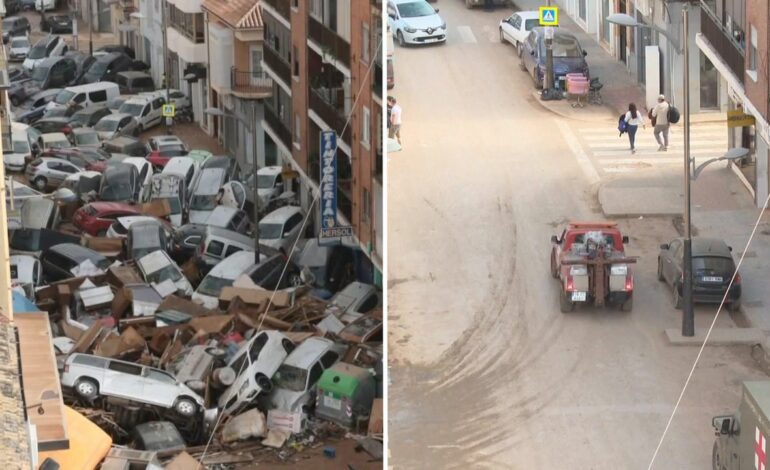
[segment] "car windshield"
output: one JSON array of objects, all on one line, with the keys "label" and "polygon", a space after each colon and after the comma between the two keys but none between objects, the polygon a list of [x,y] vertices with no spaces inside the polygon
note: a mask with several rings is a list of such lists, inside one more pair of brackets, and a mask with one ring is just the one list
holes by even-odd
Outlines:
[{"label": "car windshield", "polygon": [[213,210],[217,205],[217,195],[196,195],[192,197],[190,205],[190,210]]},{"label": "car windshield", "polygon": [[131,199],[133,195],[133,190],[131,186],[128,182],[122,183],[117,181],[115,184],[109,185],[104,188],[100,196],[102,200],[109,201],[125,201]]},{"label": "car windshield", "polygon": [[301,392],[305,390],[308,375],[307,370],[290,365],[284,364],[283,363],[273,377],[274,387],[286,389],[296,392]]},{"label": "car windshield", "polygon": [[734,269],[734,263],[732,259],[721,257],[693,257],[692,261],[693,271],[697,273],[702,272],[710,272],[728,275],[732,273]]},{"label": "car windshield", "polygon": [[225,287],[232,286],[234,280],[221,278],[210,275],[208,275],[202,281],[197,290],[198,293],[203,295],[215,297],[219,297],[223,288]]},{"label": "car windshield", "polygon": [[539,26],[539,19],[527,19],[529,20],[525,20],[525,29],[526,31],[530,31],[534,28],[538,26]]},{"label": "car windshield", "polygon": [[424,1],[416,1],[414,2],[400,4],[397,6],[400,16],[406,18],[428,16],[434,15],[436,10]]},{"label": "car windshield", "polygon": [[[583,57],[582,52],[578,43],[575,39],[568,37],[563,37],[555,36],[553,40],[553,58],[578,58]],[[544,40],[541,43],[541,56],[545,58],[545,49]]]},{"label": "car windshield", "polygon": [[119,113],[126,113],[131,115],[135,117],[139,116],[144,108],[144,104],[128,103],[124,103],[119,109]]},{"label": "car windshield", "polygon": [[26,154],[30,152],[30,148],[29,143],[25,140],[14,140],[13,143],[13,153],[24,154]]},{"label": "car windshield", "polygon": [[[90,133],[85,133],[77,134],[76,137],[77,142],[79,145],[88,144],[98,144],[99,142],[98,135],[95,133],[88,132]],[[93,159],[90,160],[93,161]]]},{"label": "car windshield", "polygon": [[97,60],[89,69],[88,74],[91,75],[100,75],[104,73],[107,69],[108,67],[108,63],[104,61],[99,61]]},{"label": "car windshield", "polygon": [[4,31],[8,31],[12,29],[13,28],[14,20],[15,19],[6,19],[2,21],[2,27]]},{"label": "car windshield", "polygon": [[113,132],[117,129],[119,121],[111,119],[107,120],[102,118],[94,127],[94,131],[107,132]]},{"label": "car windshield", "polygon": [[46,57],[47,49],[44,45],[36,45],[29,51],[28,56],[29,59],[41,59]]},{"label": "car windshield", "polygon": [[24,37],[19,37],[21,38],[15,38],[11,40],[11,48],[20,48],[29,47],[30,45],[28,39]]},{"label": "car windshield", "polygon": [[259,238],[264,239],[281,239],[282,233],[283,225],[274,223],[263,223],[265,222],[259,224]]},{"label": "car windshield", "polygon": [[53,101],[58,104],[65,104],[71,100],[75,95],[75,93],[71,91],[69,91],[65,89],[65,90],[60,91],[56,96]]},{"label": "car windshield", "polygon": [[181,275],[174,265],[170,264],[161,269],[152,273],[147,274],[147,281],[150,283],[154,283],[158,284],[164,281],[169,280],[175,282],[181,279]]},{"label": "car windshield", "polygon": [[276,175],[258,175],[257,180],[257,187],[260,189],[269,189],[273,188],[276,179]]},{"label": "car windshield", "polygon": [[39,65],[33,69],[31,74],[31,78],[36,81],[40,83],[44,82],[49,72],[49,68],[40,66]]}]

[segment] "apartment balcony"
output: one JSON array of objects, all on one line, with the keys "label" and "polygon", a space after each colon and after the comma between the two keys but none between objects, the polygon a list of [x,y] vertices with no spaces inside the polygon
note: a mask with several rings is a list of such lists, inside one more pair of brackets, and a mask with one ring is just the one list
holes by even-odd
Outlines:
[{"label": "apartment balcony", "polygon": [[345,66],[350,68],[350,44],[335,32],[311,16],[308,16],[308,35],[309,39],[318,44],[323,50]]},{"label": "apartment balcony", "polygon": [[351,125],[345,126],[347,118],[344,108],[344,90],[341,88],[330,89],[326,88],[311,88],[309,95],[309,108],[314,111],[317,115],[349,145],[351,144]]},{"label": "apartment balcony", "polygon": [[262,99],[270,97],[272,94],[273,82],[272,78],[263,71],[243,71],[233,67],[231,69],[231,89],[234,95],[240,98],[247,99]]},{"label": "apartment balcony", "polygon": [[289,0],[264,0],[264,2],[270,6],[288,21],[290,21],[290,11]]},{"label": "apartment balcony", "polygon": [[274,133],[278,136],[281,141],[287,148],[291,148],[292,142],[292,137],[291,132],[281,119],[278,114],[269,103],[268,101],[264,101],[264,117],[265,121]]},{"label": "apartment balcony", "polygon": [[736,76],[741,83],[744,84],[745,66],[745,58],[744,51],[731,35],[727,31],[706,9],[702,9],[701,20],[701,32],[705,38],[709,41],[722,60]]},{"label": "apartment balcony", "polygon": [[287,62],[273,49],[269,45],[265,44],[263,48],[263,60],[266,66],[277,75],[280,80],[284,82],[287,86],[291,86],[291,65]]}]

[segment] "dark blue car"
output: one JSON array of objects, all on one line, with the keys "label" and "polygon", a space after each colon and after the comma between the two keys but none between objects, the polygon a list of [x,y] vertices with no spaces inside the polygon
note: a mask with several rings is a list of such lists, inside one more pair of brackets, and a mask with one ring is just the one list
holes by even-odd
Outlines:
[{"label": "dark blue car", "polygon": [[[576,37],[566,29],[560,28],[554,28],[553,49],[554,78],[557,85],[560,83],[559,79],[569,73],[581,73],[589,78],[589,69],[585,58],[587,54],[581,47]],[[545,28],[537,27],[532,29],[527,39],[522,45],[521,64],[522,69],[528,71],[538,89],[543,87],[546,65]]]}]

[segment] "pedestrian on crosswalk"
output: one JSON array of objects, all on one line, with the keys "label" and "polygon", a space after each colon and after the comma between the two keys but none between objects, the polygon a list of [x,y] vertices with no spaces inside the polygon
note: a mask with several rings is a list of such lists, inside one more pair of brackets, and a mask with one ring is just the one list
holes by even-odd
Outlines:
[{"label": "pedestrian on crosswalk", "polygon": [[670,124],[668,120],[668,116],[670,105],[665,101],[665,97],[662,93],[658,98],[657,103],[651,112],[651,116],[655,119],[654,124],[654,136],[659,145],[658,151],[666,151],[669,143],[669,132]]},{"label": "pedestrian on crosswalk", "polygon": [[642,113],[638,111],[634,103],[630,103],[624,119],[627,124],[627,131],[629,138],[631,153],[636,154],[635,143],[635,136],[639,125],[646,129],[646,125]]}]

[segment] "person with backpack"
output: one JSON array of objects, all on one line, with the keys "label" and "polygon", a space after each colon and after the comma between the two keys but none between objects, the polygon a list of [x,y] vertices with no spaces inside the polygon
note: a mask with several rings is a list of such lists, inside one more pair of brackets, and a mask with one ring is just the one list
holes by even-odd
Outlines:
[{"label": "person with backpack", "polygon": [[658,151],[666,151],[669,144],[669,132],[670,124],[668,117],[670,107],[669,103],[665,100],[665,96],[661,94],[658,98],[657,103],[651,111],[651,115],[654,120],[654,136],[659,145]]},{"label": "person with backpack", "polygon": [[635,136],[639,125],[646,129],[646,125],[644,119],[643,114],[637,110],[635,103],[630,103],[627,111],[624,117],[624,121],[626,124],[626,132],[628,133],[630,145],[631,153],[636,154],[635,143]]}]

